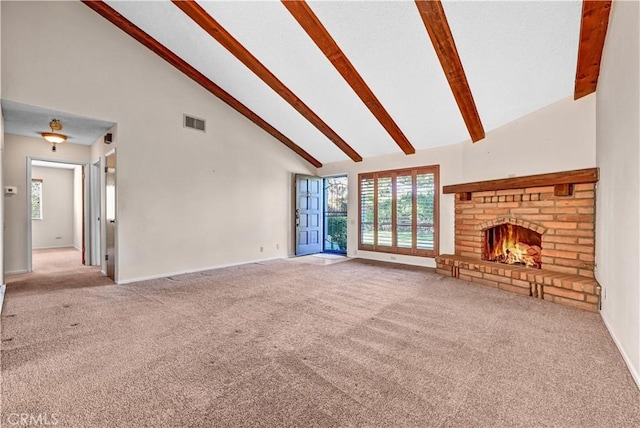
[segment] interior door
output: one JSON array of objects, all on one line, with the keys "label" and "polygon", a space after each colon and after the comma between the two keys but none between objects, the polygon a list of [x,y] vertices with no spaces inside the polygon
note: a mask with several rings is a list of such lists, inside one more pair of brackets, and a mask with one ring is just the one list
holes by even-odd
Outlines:
[{"label": "interior door", "polygon": [[115,247],[116,225],[116,160],[115,153],[106,156],[105,179],[105,196],[106,230],[106,254],[107,276],[115,281],[115,272],[116,254]]},{"label": "interior door", "polygon": [[322,252],[323,223],[322,219],[323,215],[323,182],[322,178],[310,176],[296,175],[296,256]]}]

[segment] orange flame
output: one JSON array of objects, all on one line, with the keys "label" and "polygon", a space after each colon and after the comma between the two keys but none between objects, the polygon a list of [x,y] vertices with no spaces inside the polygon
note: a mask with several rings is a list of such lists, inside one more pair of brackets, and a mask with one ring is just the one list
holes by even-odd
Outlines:
[{"label": "orange flame", "polygon": [[528,267],[541,268],[542,263],[541,256],[541,235],[534,231],[523,227],[506,223],[485,231],[485,260],[494,261],[510,264],[521,264]]}]

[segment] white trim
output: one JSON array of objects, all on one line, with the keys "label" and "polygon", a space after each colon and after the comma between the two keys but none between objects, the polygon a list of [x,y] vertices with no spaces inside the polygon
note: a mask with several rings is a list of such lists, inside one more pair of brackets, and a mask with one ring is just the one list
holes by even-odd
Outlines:
[{"label": "white trim", "polygon": [[116,283],[119,285],[124,285],[133,283],[138,282],[170,277],[180,275],[186,274],[203,272],[211,270],[215,270],[224,268],[270,261],[276,260],[285,259],[284,257],[274,257],[272,258],[260,259],[256,260],[239,262],[196,269],[194,270],[179,271],[171,273],[167,273],[137,278],[118,281]]},{"label": "white trim", "polygon": [[33,247],[32,250],[42,250],[51,249],[70,248],[68,249],[73,248],[79,251],[82,251],[70,243],[66,245],[53,246],[39,247]]},{"label": "white trim", "polygon": [[[42,161],[54,163],[61,163],[85,167],[85,174],[84,180],[85,194],[83,211],[84,215],[83,221],[86,227],[87,215],[90,207],[86,196],[88,189],[88,175],[86,173],[89,169],[90,163],[75,161],[69,161],[31,156],[27,156],[26,161],[27,161],[26,172],[27,180],[26,182],[27,196],[26,200],[27,204],[27,219],[30,219],[32,215],[31,208],[31,194],[32,166],[32,161]],[[32,221],[30,220],[27,223],[27,241],[26,245],[27,255],[27,272],[32,272],[33,268],[32,253],[34,249],[32,246]],[[85,261],[87,256],[88,248],[85,242]],[[87,235],[85,232],[85,241],[87,240]],[[49,248],[61,248],[59,247],[46,247]],[[72,247],[74,245],[66,245]]]},{"label": "white trim", "polygon": [[101,266],[103,256],[101,243],[102,239],[101,230],[101,222],[102,214],[101,210],[102,204],[101,180],[102,178],[101,169],[102,161],[100,156],[98,159],[92,163],[89,172],[90,183],[89,204],[90,202],[89,223],[89,232],[90,236],[89,243],[89,265],[94,266]]},{"label": "white trim", "polygon": [[5,275],[9,276],[10,275],[17,275],[29,273],[30,272],[26,269],[21,269],[19,270],[7,271],[6,270]]},{"label": "white trim", "polygon": [[2,284],[1,286],[0,284],[0,316],[2,313],[2,311],[4,299],[6,288],[6,284]]},{"label": "white trim", "polygon": [[32,250],[33,252],[32,243],[32,221],[30,220],[32,217],[32,209],[31,200],[32,194],[31,190],[32,174],[32,159],[29,155],[26,160],[27,163],[26,168],[26,189],[27,193],[26,196],[27,210],[26,214],[27,222],[27,236],[26,249],[27,253],[26,255],[27,267],[26,271],[31,273],[32,267]]},{"label": "white trim", "polygon": [[640,388],[640,374],[636,370],[632,364],[631,361],[621,345],[620,341],[619,341],[606,318],[602,312],[600,312],[601,317],[610,335],[617,347],[624,360],[631,375],[635,382],[639,390]]}]

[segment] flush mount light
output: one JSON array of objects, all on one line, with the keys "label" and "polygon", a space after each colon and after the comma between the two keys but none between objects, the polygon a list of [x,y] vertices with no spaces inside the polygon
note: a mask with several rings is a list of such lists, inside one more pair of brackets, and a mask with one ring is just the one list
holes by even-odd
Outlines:
[{"label": "flush mount light", "polygon": [[56,144],[64,143],[67,139],[67,136],[56,132],[62,130],[63,126],[61,122],[57,119],[52,119],[49,124],[50,128],[51,128],[51,132],[45,132],[41,133],[42,137],[49,142],[52,143],[52,151],[55,152],[57,148],[56,149]]}]

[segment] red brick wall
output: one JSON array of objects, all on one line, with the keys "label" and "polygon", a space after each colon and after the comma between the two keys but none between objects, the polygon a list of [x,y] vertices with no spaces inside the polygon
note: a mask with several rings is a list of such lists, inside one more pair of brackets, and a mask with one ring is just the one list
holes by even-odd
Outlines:
[{"label": "red brick wall", "polygon": [[595,184],[575,184],[572,196],[554,196],[554,186],[494,191],[474,192],[471,201],[460,201],[460,195],[456,195],[455,208],[455,254],[481,260],[484,244],[484,230],[496,224],[510,222],[530,228],[542,234],[542,267],[547,270],[571,274],[593,277],[595,248]]}]

